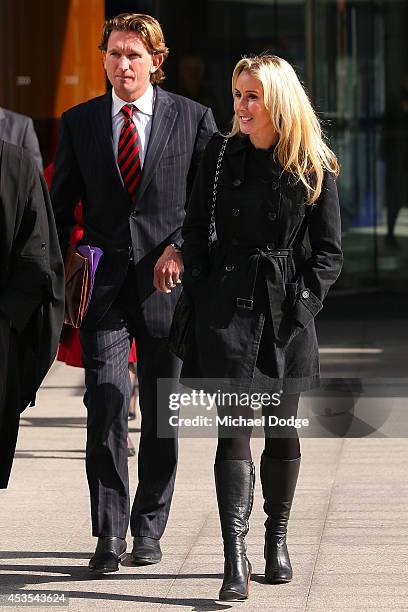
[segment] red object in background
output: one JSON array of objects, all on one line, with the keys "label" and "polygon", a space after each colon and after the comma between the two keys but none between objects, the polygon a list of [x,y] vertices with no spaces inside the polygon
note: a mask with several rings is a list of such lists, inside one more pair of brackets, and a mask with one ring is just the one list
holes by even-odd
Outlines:
[{"label": "red object in background", "polygon": [[[79,334],[79,329],[69,327],[68,332],[63,335],[63,339],[60,344],[57,356],[57,360],[65,363],[68,365],[76,367],[83,367]],[[72,231],[70,238],[70,245],[73,246],[83,237],[83,228],[82,203],[79,201],[74,210],[74,216],[76,223]],[[44,177],[50,190],[54,170],[54,166],[52,162],[44,169]],[[137,360],[135,343],[133,340],[129,356],[129,363],[135,363]]]}]

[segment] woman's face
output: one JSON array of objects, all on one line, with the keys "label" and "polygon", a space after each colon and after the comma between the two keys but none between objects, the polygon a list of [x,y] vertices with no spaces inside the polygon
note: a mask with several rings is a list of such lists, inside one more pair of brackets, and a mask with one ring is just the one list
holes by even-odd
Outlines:
[{"label": "woman's face", "polygon": [[264,97],[263,86],[261,82],[247,71],[242,71],[237,79],[233,95],[234,97],[234,112],[239,123],[240,132],[249,135],[251,141],[255,144],[259,141],[269,141],[272,136],[276,141],[276,133],[271,120],[270,113],[264,103]]}]

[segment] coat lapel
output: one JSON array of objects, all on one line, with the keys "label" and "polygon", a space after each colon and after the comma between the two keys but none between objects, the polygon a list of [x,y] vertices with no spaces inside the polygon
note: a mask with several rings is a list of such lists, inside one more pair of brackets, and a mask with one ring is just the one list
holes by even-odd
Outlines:
[{"label": "coat lapel", "polygon": [[165,91],[156,86],[156,96],[153,114],[152,125],[149,141],[143,168],[140,186],[136,197],[137,201],[140,201],[153,176],[156,167],[165,149],[178,114],[178,113],[170,96]]}]

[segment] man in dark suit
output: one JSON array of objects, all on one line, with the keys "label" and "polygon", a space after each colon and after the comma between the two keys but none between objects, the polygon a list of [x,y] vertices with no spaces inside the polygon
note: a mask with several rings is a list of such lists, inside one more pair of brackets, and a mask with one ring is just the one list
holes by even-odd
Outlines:
[{"label": "man in dark suit", "polygon": [[37,136],[35,132],[32,118],[0,107],[0,138],[6,142],[22,147],[28,151],[34,158],[38,167],[41,172],[43,171],[43,163]]},{"label": "man in dark suit", "polygon": [[88,427],[86,463],[90,492],[93,535],[98,537],[97,547],[88,567],[97,574],[117,571],[119,562],[125,556],[129,509],[127,446],[127,415],[130,393],[127,359],[133,336],[137,344],[140,405],[142,419],[138,461],[138,486],[130,517],[133,540],[132,558],[135,564],[151,564],[161,561],[160,540],[167,522],[174,485],[177,460],[177,440],[173,437],[157,438],[157,412],[166,418],[169,402],[157,402],[157,379],[178,379],[180,363],[167,349],[167,340],[174,307],[180,292],[179,276],[183,268],[179,249],[186,202],[201,155],[216,126],[210,109],[190,100],[164,91],[157,85],[164,77],[161,66],[168,53],[159,23],[148,15],[124,14],[105,22],[101,44],[104,66],[112,88],[108,93],[71,109],[62,116],[60,141],[56,158],[52,197],[62,248],[65,253],[75,203],[82,198],[84,229],[82,243],[100,247],[104,251],[96,275],[91,304],[81,329],[81,343],[86,374],[85,404],[88,410]]}]

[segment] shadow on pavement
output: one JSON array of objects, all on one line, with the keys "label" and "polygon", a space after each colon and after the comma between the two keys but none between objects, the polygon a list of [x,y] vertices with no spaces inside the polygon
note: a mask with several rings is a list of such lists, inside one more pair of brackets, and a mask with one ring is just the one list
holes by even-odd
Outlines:
[{"label": "shadow on pavement", "polygon": [[[27,572],[28,574],[16,573],[2,574],[2,586],[1,591],[3,599],[9,595],[13,595],[27,593],[26,587],[30,587],[30,593],[35,594],[35,585],[41,593],[46,589],[41,589],[41,585],[51,583],[67,587],[70,582],[102,580],[108,582],[111,578],[115,581],[142,580],[211,579],[216,578],[222,580],[222,574],[122,574],[118,573],[96,577],[90,577],[86,567],[69,566],[13,565],[3,565],[1,570],[12,572]],[[57,590],[59,594],[63,593],[70,598],[70,606],[73,600],[86,599],[153,604],[162,604],[184,606],[189,607],[196,611],[210,612],[217,610],[229,609],[231,605],[218,603],[215,599],[157,597],[136,595],[129,595],[123,592],[119,594],[106,592]],[[44,575],[38,576],[32,575],[32,572],[50,572],[50,576]],[[72,558],[76,558],[77,553],[56,553],[60,555],[68,555]],[[44,555],[49,553],[16,553],[11,554]],[[55,573],[65,574],[63,576],[54,576]]]},{"label": "shadow on pavement", "polygon": [[83,428],[86,427],[86,417],[31,417],[23,412],[21,418],[20,426],[25,427],[25,426],[36,427],[72,427],[74,428],[79,427]]}]

